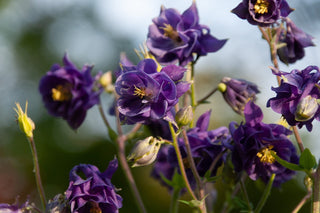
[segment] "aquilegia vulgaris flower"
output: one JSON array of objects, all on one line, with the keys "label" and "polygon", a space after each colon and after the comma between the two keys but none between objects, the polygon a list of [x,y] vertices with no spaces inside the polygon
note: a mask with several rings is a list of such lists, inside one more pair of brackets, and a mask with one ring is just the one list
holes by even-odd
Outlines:
[{"label": "aquilegia vulgaris flower", "polygon": [[267,26],[274,23],[281,17],[286,17],[294,10],[289,7],[289,6],[286,0],[242,0],[242,2],[238,4],[238,6],[232,10],[232,12],[242,19],[247,19],[247,20],[250,24],[262,26],[262,27]]},{"label": "aquilegia vulgaris flower", "polygon": [[[86,164],[81,164],[74,167],[70,172],[70,181],[69,186],[66,192],[66,197],[71,207],[71,212],[76,213],[100,212],[105,213],[115,213],[119,212],[118,209],[122,207],[122,199],[120,195],[116,194],[115,188],[111,182],[111,177],[118,167],[118,163],[117,159],[113,159],[115,160],[110,161],[109,165],[105,172],[101,173],[98,168],[92,165]],[[86,177],[83,180],[83,174]]]},{"label": "aquilegia vulgaris flower", "polygon": [[159,63],[166,64],[174,64],[178,62],[181,66],[185,66],[189,62],[194,61],[194,53],[196,57],[203,56],[210,52],[215,52],[222,48],[227,40],[218,40],[210,34],[210,30],[207,26],[199,24],[199,18],[195,0],[192,4],[182,15],[176,10],[171,8],[167,9],[162,6],[159,17],[153,19],[153,24],[149,25],[149,30],[147,42],[147,46],[152,54],[154,55]]},{"label": "aquilegia vulgaris flower", "polygon": [[15,204],[12,204],[0,203],[0,212],[3,213],[29,213],[33,212],[33,208],[34,208],[28,201],[22,204],[18,204],[18,200],[17,199]]},{"label": "aquilegia vulgaris flower", "polygon": [[173,106],[178,102],[178,98],[189,89],[189,84],[183,81],[180,81],[186,69],[175,65],[171,65],[164,67],[159,73],[157,70],[157,65],[155,61],[151,59],[145,59],[140,61],[138,65],[133,67],[122,67],[122,72],[117,79],[115,85],[115,89],[119,96],[117,103],[117,106],[123,121],[128,124],[141,123],[147,123],[153,120],[158,120],[169,116],[172,120],[173,116],[170,111]]},{"label": "aquilegia vulgaris flower", "polygon": [[274,73],[277,75],[282,76],[282,78],[280,86],[276,88],[271,89],[277,93],[276,97],[271,98],[267,103],[267,106],[272,108],[276,112],[281,114],[291,126],[297,125],[300,129],[304,124],[309,132],[312,130],[312,121],[315,119],[320,120],[320,109],[318,100],[320,99],[319,80],[320,82],[320,69],[316,66],[309,66],[302,70],[293,70],[289,73],[284,72]]},{"label": "aquilegia vulgaris flower", "polygon": [[232,150],[232,161],[236,172],[245,171],[252,180],[256,180],[260,178],[266,183],[268,182],[272,174],[276,174],[273,184],[275,186],[279,186],[284,182],[290,179],[295,172],[284,167],[278,163],[272,155],[271,151],[275,152],[279,157],[291,163],[297,164],[299,160],[294,146],[287,136],[291,134],[291,131],[285,128],[284,126],[276,124],[266,124],[262,122],[263,114],[260,108],[251,101],[246,104],[244,112],[246,122],[239,125],[234,122],[230,122],[230,130],[234,143]]},{"label": "aquilegia vulgaris flower", "polygon": [[315,45],[312,41],[313,37],[307,34],[300,29],[288,18],[285,19],[286,26],[286,30],[283,30],[280,35],[279,42],[280,44],[283,43],[286,45],[277,50],[277,53],[281,61],[287,64],[296,62],[298,60],[303,58],[305,54],[304,48]]},{"label": "aquilegia vulgaris flower", "polygon": [[50,71],[47,72],[46,75],[41,78],[39,88],[45,106],[50,114],[57,117],[61,117],[68,122],[71,128],[76,129],[81,125],[85,118],[87,110],[99,102],[99,94],[103,91],[99,88],[96,88],[95,80],[90,73],[93,66],[84,66],[80,72],[68,58],[66,54],[63,59],[64,66],[57,65],[53,65]]}]

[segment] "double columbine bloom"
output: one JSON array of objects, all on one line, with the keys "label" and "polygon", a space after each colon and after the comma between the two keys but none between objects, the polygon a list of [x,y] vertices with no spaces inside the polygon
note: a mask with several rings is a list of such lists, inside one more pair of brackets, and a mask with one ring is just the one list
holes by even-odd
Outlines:
[{"label": "double columbine bloom", "polygon": [[315,119],[320,120],[320,109],[319,105],[320,93],[319,87],[320,77],[320,71],[318,67],[314,66],[309,66],[302,70],[293,70],[289,73],[284,72],[274,73],[277,75],[282,76],[282,78],[280,86],[276,88],[271,89],[277,93],[276,97],[272,98],[267,102],[267,106],[272,108],[276,112],[281,114],[292,127],[296,125],[300,128],[305,125],[308,131],[312,131],[312,121]]},{"label": "double columbine bloom", "polygon": [[[111,182],[111,178],[113,174],[116,170],[118,166],[117,158],[110,162],[108,167],[105,172],[101,173],[98,168],[92,165],[86,164],[81,164],[73,168],[70,172],[70,183],[68,188],[66,192],[66,197],[69,203],[71,208],[71,212],[76,213],[101,212],[115,213],[119,212],[118,209],[122,207],[122,198],[116,193],[115,188]],[[86,177],[84,179],[78,174],[81,173]]]},{"label": "double columbine bloom", "polygon": [[258,25],[262,27],[268,26],[276,22],[279,18],[283,17],[287,17],[293,10],[289,6],[286,0],[243,0],[237,7],[232,10],[232,12],[236,14],[239,18],[244,19],[246,19],[249,23],[254,25]]},{"label": "double columbine bloom", "polygon": [[84,66],[80,71],[68,58],[66,54],[63,59],[64,66],[57,65],[53,65],[50,71],[46,73],[46,75],[41,78],[39,88],[45,106],[50,114],[57,117],[61,117],[68,122],[71,128],[76,129],[81,125],[85,118],[87,110],[99,102],[99,96],[102,90],[95,84],[96,79],[92,77],[90,73],[92,69],[92,66]]},{"label": "double columbine bloom", "polygon": [[226,40],[218,40],[210,34],[210,30],[207,26],[199,24],[199,17],[195,2],[193,2],[191,6],[181,15],[177,10],[171,8],[169,9],[162,7],[160,13],[159,17],[153,19],[153,24],[149,26],[149,30],[147,42],[147,45],[150,51],[161,64],[174,64],[178,62],[181,66],[185,66],[189,62],[194,61],[194,53],[197,57],[204,56],[210,52],[217,52],[226,42]]},{"label": "double columbine bloom", "polygon": [[272,155],[272,152],[288,162],[298,164],[299,159],[296,153],[296,150],[292,143],[287,136],[291,134],[291,131],[285,128],[284,126],[275,124],[266,124],[262,122],[263,114],[260,108],[251,101],[246,104],[244,112],[246,122],[239,125],[234,122],[230,123],[230,130],[234,143],[232,150],[232,161],[236,172],[245,171],[252,180],[256,180],[260,178],[267,183],[273,173],[276,174],[274,181],[274,186],[279,186],[284,182],[290,179],[295,172],[284,167],[278,163]]},{"label": "double columbine bloom", "polygon": [[144,59],[136,66],[122,66],[122,71],[120,72],[115,84],[115,89],[119,97],[117,101],[117,105],[122,121],[128,124],[141,123],[147,124],[152,121],[162,119],[164,118],[173,121],[173,116],[170,110],[178,102],[178,98],[186,92],[189,88],[189,84],[181,80],[185,71],[184,68],[174,65],[170,65],[162,68],[160,72],[157,71],[157,63],[151,59]]}]

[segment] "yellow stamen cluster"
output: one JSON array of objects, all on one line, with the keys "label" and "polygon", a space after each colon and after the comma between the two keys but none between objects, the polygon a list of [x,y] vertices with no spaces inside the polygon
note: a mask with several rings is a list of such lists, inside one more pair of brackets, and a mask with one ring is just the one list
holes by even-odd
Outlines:
[{"label": "yellow stamen cluster", "polygon": [[262,14],[268,13],[268,8],[269,4],[268,0],[257,0],[256,4],[254,6],[255,13]]},{"label": "yellow stamen cluster", "polygon": [[164,24],[165,27],[160,27],[164,30],[164,34],[163,35],[173,40],[173,41],[180,42],[181,42],[181,39],[177,31],[174,29],[173,28],[170,24]]},{"label": "yellow stamen cluster", "polygon": [[134,85],[135,89],[134,91],[134,95],[137,96],[142,99],[145,95],[146,97],[146,93],[145,88],[139,88]]},{"label": "yellow stamen cluster", "polygon": [[52,88],[51,93],[52,91],[52,99],[55,101],[67,101],[71,99],[72,97],[72,95],[68,87],[66,86],[59,85],[55,88]]},{"label": "yellow stamen cluster", "polygon": [[273,147],[272,145],[267,145],[269,146],[265,147],[259,151],[256,155],[258,156],[256,157],[259,157],[261,162],[263,163],[270,164],[274,163],[277,160],[272,156],[271,152],[273,151],[271,151]]}]

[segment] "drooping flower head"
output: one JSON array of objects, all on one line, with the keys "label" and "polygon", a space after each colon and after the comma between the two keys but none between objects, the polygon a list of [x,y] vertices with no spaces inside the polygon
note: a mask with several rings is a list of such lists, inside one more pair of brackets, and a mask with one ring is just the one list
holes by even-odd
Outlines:
[{"label": "drooping flower head", "polygon": [[[71,212],[76,213],[99,212],[116,213],[120,212],[117,210],[122,207],[122,200],[121,196],[116,193],[114,185],[111,183],[111,179],[118,166],[117,158],[110,162],[108,167],[105,172],[101,173],[98,168],[92,165],[86,164],[81,164],[74,167],[70,172],[70,181],[69,186],[66,192],[66,198],[67,198],[71,208]],[[83,174],[86,179],[83,179]]]},{"label": "drooping flower head", "polygon": [[309,66],[302,70],[293,70],[289,73],[283,72],[273,73],[282,77],[280,86],[271,89],[276,92],[276,97],[269,99],[267,103],[267,107],[271,107],[274,111],[281,114],[291,126],[297,125],[300,129],[304,124],[309,132],[312,130],[312,121],[315,119],[320,121],[320,109],[318,100],[320,99],[319,80],[320,82],[320,69],[316,66]]},{"label": "drooping flower head", "polygon": [[262,122],[263,114],[260,108],[251,101],[246,104],[244,113],[246,122],[239,125],[234,122],[230,123],[230,131],[234,141],[234,144],[232,148],[232,161],[236,172],[245,171],[252,180],[256,180],[260,178],[266,183],[268,182],[272,174],[276,174],[273,184],[275,186],[279,186],[284,182],[292,178],[292,176],[295,172],[284,167],[278,163],[272,155],[271,152],[275,152],[279,157],[289,162],[297,164],[299,160],[294,146],[287,136],[291,134],[291,131],[285,128],[284,126],[276,124],[266,124]]},{"label": "drooping flower head", "polygon": [[189,89],[189,84],[179,80],[181,80],[186,69],[175,65],[170,65],[162,68],[160,72],[157,71],[157,65],[155,61],[151,59],[145,59],[140,61],[138,65],[133,67],[132,66],[128,67],[123,66],[121,74],[118,77],[115,84],[115,89],[119,96],[117,103],[117,106],[120,113],[120,117],[126,124],[142,123],[146,124],[151,121],[162,119],[169,116],[172,120],[172,115],[170,111],[174,105],[178,102],[178,98]]},{"label": "drooping flower head", "polygon": [[268,26],[274,23],[281,17],[286,17],[294,10],[289,7],[289,6],[286,0],[242,0],[242,2],[235,8],[231,11],[234,13],[240,18],[243,19],[247,19],[247,20],[250,24],[257,25],[262,26],[260,27]]},{"label": "drooping flower head", "polygon": [[192,4],[182,15],[175,9],[162,7],[159,16],[153,19],[153,24],[149,25],[149,30],[147,42],[147,46],[152,54],[156,57],[157,61],[163,64],[174,64],[179,62],[180,66],[184,66],[189,62],[194,61],[193,54],[194,54],[198,57],[207,55],[207,53],[218,51],[226,42],[226,40],[218,40],[210,34],[210,30],[207,26],[199,24],[199,18],[197,8],[194,0]]},{"label": "drooping flower head", "polygon": [[[219,158],[215,165],[212,169],[211,176],[215,175],[217,170],[222,163],[223,159],[223,156],[218,157],[226,149],[224,145],[230,142],[231,137],[227,128],[223,127],[213,130],[207,130],[209,124],[211,111],[208,111],[201,116],[200,116],[195,127],[191,129],[187,132],[187,135],[193,157],[195,162],[196,168],[200,176],[203,177],[210,168],[212,163],[218,158]],[[161,180],[161,174],[165,177],[170,180],[173,176],[175,170],[179,171],[179,168],[175,151],[173,146],[164,146],[160,151],[152,172],[152,176],[156,178]],[[187,152],[183,138],[179,138],[179,146],[182,157],[186,161],[185,166],[187,175],[190,181],[192,186],[195,186],[195,181],[189,165],[187,162]]]},{"label": "drooping flower head", "polygon": [[71,128],[76,129],[81,125],[85,118],[87,110],[99,102],[99,95],[102,90],[95,87],[95,80],[90,73],[93,66],[84,66],[80,71],[68,58],[66,54],[63,59],[64,66],[57,65],[53,65],[50,71],[47,72],[46,75],[41,78],[39,86],[39,90],[42,96],[42,99],[49,113],[50,114],[57,117],[61,117],[68,122]]},{"label": "drooping flower head", "polygon": [[277,50],[277,53],[281,61],[287,64],[291,63],[295,63],[298,60],[303,58],[305,54],[304,48],[315,45],[312,41],[313,37],[307,34],[296,26],[289,18],[285,19],[286,26],[286,30],[283,30],[281,34],[280,33],[279,44],[284,43],[285,45]]},{"label": "drooping flower head", "polygon": [[241,79],[233,79],[228,77],[224,77],[221,81],[221,82],[218,86],[219,91],[222,92],[223,96],[225,100],[234,111],[242,116],[245,105],[250,100],[256,101],[256,94],[260,92],[258,89],[257,85],[251,82]]}]

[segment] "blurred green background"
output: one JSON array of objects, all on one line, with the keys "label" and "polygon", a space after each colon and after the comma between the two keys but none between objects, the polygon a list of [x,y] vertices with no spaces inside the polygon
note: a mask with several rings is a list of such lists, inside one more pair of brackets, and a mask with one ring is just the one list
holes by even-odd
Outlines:
[{"label": "blurred green background", "polygon": [[[94,164],[103,171],[116,152],[115,146],[107,141],[108,135],[96,107],[90,110],[83,125],[75,132],[61,119],[50,117],[43,106],[38,90],[39,79],[49,70],[52,64],[61,63],[63,55],[67,52],[70,58],[79,68],[86,64],[95,64],[94,72],[113,70],[118,64],[120,52],[125,52],[134,61],[138,60],[133,50],[145,41],[148,28],[152,18],[158,16],[161,5],[177,8],[181,12],[190,7],[191,1],[131,0],[112,1],[108,0],[0,0],[0,7],[0,140],[0,203],[13,203],[19,194],[22,203],[28,198],[32,201],[39,202],[33,174],[33,167],[29,145],[15,122],[14,102],[20,102],[23,108],[27,99],[29,103],[28,114],[36,124],[35,138],[45,190],[49,199],[67,189],[69,172],[73,166],[82,163]],[[233,0],[224,1],[212,0],[197,0],[201,23],[209,26],[213,35],[221,39],[228,38],[226,46],[220,51],[200,59],[196,67],[197,97],[201,97],[218,83],[222,77],[245,78],[258,84],[261,91],[258,102],[265,114],[264,122],[274,122],[280,117],[264,107],[267,100],[274,95],[270,90],[270,86],[276,86],[276,82],[268,67],[272,65],[269,56],[267,44],[261,39],[257,28],[238,18],[229,12],[241,1]],[[149,177],[152,166],[132,169],[143,199],[149,212],[168,212],[170,200],[169,192],[155,180]],[[285,183],[281,189],[273,189],[272,194],[263,212],[290,212],[304,195],[303,176],[297,175],[296,179]],[[298,26],[316,38],[320,38],[320,0],[292,0],[288,3],[297,10],[290,15]],[[213,103],[201,106],[197,112],[197,116],[209,108],[213,108],[210,128],[216,128],[233,120],[240,122],[242,118],[235,114],[223,101],[221,95],[217,94],[209,100]],[[118,170],[113,178],[114,186],[122,189],[120,193],[124,200],[121,212],[138,212],[121,169]],[[286,72],[294,68],[302,69],[309,65],[320,65],[320,56],[319,41],[314,41],[319,46],[306,49],[305,59],[293,65],[280,67]],[[304,128],[301,132],[307,147],[311,148],[314,154],[319,160],[320,152],[318,142],[320,123],[315,121],[314,131],[309,135]],[[264,187],[262,183],[248,181],[250,197],[253,203],[257,202]],[[105,94],[103,104],[106,111],[113,101]],[[181,204],[181,212],[192,212]],[[300,212],[309,212],[308,204]],[[109,116],[111,124],[115,120]]]}]

